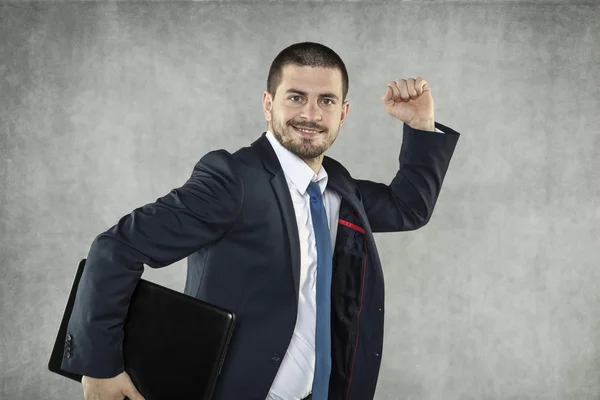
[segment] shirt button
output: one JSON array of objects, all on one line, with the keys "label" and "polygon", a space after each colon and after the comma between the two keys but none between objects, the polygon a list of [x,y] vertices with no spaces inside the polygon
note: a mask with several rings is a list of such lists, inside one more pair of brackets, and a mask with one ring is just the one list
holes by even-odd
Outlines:
[{"label": "shirt button", "polygon": [[278,364],[281,360],[281,358],[278,353],[274,353],[272,356],[272,361],[273,361]]}]

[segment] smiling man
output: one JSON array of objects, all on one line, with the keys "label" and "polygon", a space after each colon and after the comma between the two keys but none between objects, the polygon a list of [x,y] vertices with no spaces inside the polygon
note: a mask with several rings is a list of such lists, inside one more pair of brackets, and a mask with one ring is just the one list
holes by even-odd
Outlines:
[{"label": "smiling man", "polygon": [[[349,103],[342,100],[343,93],[342,86],[342,72],[338,69],[294,65],[290,64],[284,67],[281,73],[281,85],[273,90],[272,95],[267,89],[263,96],[264,111],[268,122],[268,129],[286,149],[302,159],[317,173],[326,150],[333,144],[348,113]],[[273,98],[278,90],[280,94],[275,102]]]},{"label": "smiling man", "polygon": [[233,311],[236,315],[236,330],[214,394],[215,400],[328,400],[368,400],[374,397],[382,357],[384,312],[384,279],[373,233],[408,231],[420,228],[429,221],[460,134],[434,121],[433,101],[428,83],[421,77],[389,81],[381,102],[389,115],[404,123],[391,133],[399,144],[399,170],[390,172],[391,184],[354,178],[341,164],[324,154],[335,141],[349,111],[348,76],[344,63],[334,51],[320,43],[302,42],[290,46],[279,53],[271,65],[263,98],[263,109],[268,129],[254,143],[233,153],[218,149],[205,154],[196,164],[187,182],[154,202],[136,209],[93,241],[80,287],[94,287],[78,294],[68,329],[73,347],[63,362],[63,370],[85,375],[82,383],[86,400],[124,398],[143,399],[124,370],[122,350],[123,326],[132,292],[142,274],[144,264],[156,269],[188,257],[188,273],[184,293]]}]

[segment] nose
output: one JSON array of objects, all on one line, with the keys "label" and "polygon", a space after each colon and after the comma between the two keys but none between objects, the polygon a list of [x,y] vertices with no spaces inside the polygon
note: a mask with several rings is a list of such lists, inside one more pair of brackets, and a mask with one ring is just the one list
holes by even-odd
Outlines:
[{"label": "nose", "polygon": [[320,109],[316,103],[312,101],[310,101],[306,103],[306,104],[303,108],[300,117],[305,120],[312,121],[318,121],[322,120],[322,115],[321,117]]}]

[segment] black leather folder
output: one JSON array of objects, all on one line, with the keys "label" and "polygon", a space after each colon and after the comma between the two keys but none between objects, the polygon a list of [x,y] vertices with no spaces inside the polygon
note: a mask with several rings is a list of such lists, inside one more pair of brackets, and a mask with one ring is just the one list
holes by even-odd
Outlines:
[{"label": "black leather folder", "polygon": [[[123,347],[125,370],[140,393],[148,400],[165,400],[180,399],[207,400],[211,399],[233,333],[235,322],[235,315],[229,311],[187,295],[142,279],[140,279],[133,294],[124,326],[124,336]],[[79,282],[87,259],[83,259],[79,264],[48,365],[48,370],[81,383],[82,376],[61,370],[61,366],[64,355],[67,326],[71,315]]]}]

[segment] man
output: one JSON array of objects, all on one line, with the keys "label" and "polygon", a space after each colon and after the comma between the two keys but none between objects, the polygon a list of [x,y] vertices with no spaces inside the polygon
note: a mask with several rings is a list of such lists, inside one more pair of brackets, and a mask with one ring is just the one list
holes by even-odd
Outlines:
[{"label": "man", "polygon": [[236,330],[213,397],[218,400],[295,400],[309,398],[316,400],[360,400],[373,399],[381,361],[384,313],[384,280],[372,232],[394,232],[418,229],[429,221],[460,134],[434,121],[433,101],[428,83],[421,77],[389,82],[382,100],[386,112],[404,123],[400,167],[390,185],[352,178],[340,163],[323,155],[335,140],[350,108],[347,101],[348,77],[344,64],[335,52],[319,43],[303,42],[284,49],[272,62],[262,103],[269,130],[256,141],[232,154],[221,149],[202,156],[185,185],[121,218],[119,222],[93,240],[68,330],[71,343],[62,364],[65,370],[82,374],[85,399],[91,400],[124,398],[142,399],[124,370],[122,354],[123,323],[132,293],[143,271],[143,263],[158,269],[188,256],[188,273],[184,293],[233,311],[236,315]]}]

